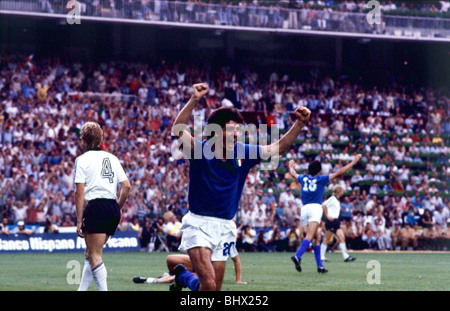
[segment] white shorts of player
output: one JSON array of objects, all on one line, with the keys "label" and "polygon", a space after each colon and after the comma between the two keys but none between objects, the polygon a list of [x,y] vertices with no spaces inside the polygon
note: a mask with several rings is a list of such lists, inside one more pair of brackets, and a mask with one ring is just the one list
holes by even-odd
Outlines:
[{"label": "white shorts of player", "polygon": [[322,218],[323,210],[321,205],[319,204],[311,203],[313,204],[307,204],[301,207],[301,217],[302,225],[306,225],[310,222],[317,222],[320,224]]},{"label": "white shorts of player", "polygon": [[236,243],[237,230],[234,222],[235,221],[206,216],[197,215],[189,211],[182,219],[182,225],[181,229],[182,237],[181,242],[178,250],[182,252],[187,252],[189,249],[197,247],[203,247],[211,249],[212,253],[211,261],[226,261],[230,257],[234,258],[237,254]]}]

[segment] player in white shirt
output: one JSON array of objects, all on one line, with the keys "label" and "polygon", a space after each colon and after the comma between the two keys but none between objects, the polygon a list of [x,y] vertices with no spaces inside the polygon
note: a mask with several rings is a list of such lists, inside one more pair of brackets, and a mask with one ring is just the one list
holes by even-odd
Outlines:
[{"label": "player in white shirt", "polygon": [[[117,157],[100,149],[99,146],[103,139],[103,132],[98,124],[93,122],[88,122],[80,129],[81,141],[85,152],[76,159],[74,171],[76,188],[75,199],[77,218],[77,233],[80,237],[85,239],[86,245],[85,254],[86,258],[80,285],[78,291],[86,291],[93,279],[98,289],[107,291],[107,272],[102,260],[102,250],[109,237],[114,234],[120,221],[122,208],[128,197],[131,187],[127,177]],[[119,197],[117,198],[118,183],[122,186]]]},{"label": "player in white shirt", "polygon": [[332,235],[335,234],[339,243],[339,248],[341,249],[344,260],[346,262],[354,261],[356,258],[350,256],[347,252],[345,241],[345,236],[343,231],[340,227],[340,222],[339,218],[340,210],[340,203],[339,198],[343,196],[344,191],[342,187],[338,185],[333,188],[333,192],[332,196],[325,201],[322,205],[324,213],[325,227],[325,233],[323,242],[321,244],[321,261],[327,261],[325,255],[328,244],[331,240]]}]

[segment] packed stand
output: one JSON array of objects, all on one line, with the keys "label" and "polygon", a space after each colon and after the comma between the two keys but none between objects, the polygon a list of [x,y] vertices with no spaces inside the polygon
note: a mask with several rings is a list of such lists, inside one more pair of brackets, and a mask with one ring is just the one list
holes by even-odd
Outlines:
[{"label": "packed stand", "polygon": [[[75,226],[75,212],[73,174],[74,160],[81,152],[78,135],[80,127],[87,121],[99,121],[104,131],[104,141],[100,147],[119,157],[132,185],[132,191],[124,208],[119,230],[134,230],[138,232],[143,250],[176,250],[180,236],[180,220],[188,210],[187,193],[189,162],[173,152],[174,140],[170,134],[170,127],[177,114],[190,97],[190,85],[202,80],[210,84],[207,97],[193,113],[204,122],[211,110],[230,103],[241,109],[248,122],[274,124],[283,132],[293,123],[290,114],[298,105],[309,107],[313,112],[311,120],[291,150],[281,158],[276,170],[253,169],[249,174],[236,221],[239,227],[238,247],[242,251],[285,251],[295,249],[303,238],[304,230],[299,218],[301,206],[298,183],[287,172],[287,160],[295,159],[297,172],[305,172],[310,159],[322,161],[324,175],[336,171],[360,152],[364,155],[360,165],[337,182],[345,188],[345,196],[342,201],[342,224],[350,249],[448,248],[449,233],[449,148],[450,126],[447,93],[442,89],[411,89],[407,87],[367,88],[338,77],[321,77],[314,71],[308,79],[298,80],[276,71],[267,76],[247,68],[235,72],[227,67],[214,71],[181,63],[162,62],[154,66],[122,62],[114,62],[97,64],[65,63],[58,59],[40,60],[3,58],[0,62],[0,184],[0,210],[3,229],[19,222],[44,226],[47,232],[57,232],[57,228]],[[326,196],[330,195],[334,183],[330,183]]]},{"label": "packed stand", "polygon": [[[426,20],[415,22],[401,18],[385,21],[384,16],[450,17],[448,10],[450,6],[450,1],[426,1],[422,2],[392,1],[378,1],[381,14],[381,23],[373,24],[367,22],[367,13],[372,10],[373,6],[367,7],[368,1],[356,1],[352,0],[340,1],[330,1],[320,0],[314,1],[292,0],[275,1],[271,0],[186,0],[182,1],[156,0],[95,0],[78,2],[79,15],[110,18],[123,18],[167,22],[209,24],[214,25],[294,29],[384,34],[401,28],[407,31],[415,30],[423,32],[422,36],[438,35],[447,36],[447,28],[446,23],[441,24],[437,22]],[[41,0],[40,5],[41,12],[67,14],[66,1],[57,1]],[[13,9],[19,9],[27,10],[11,2]]]}]

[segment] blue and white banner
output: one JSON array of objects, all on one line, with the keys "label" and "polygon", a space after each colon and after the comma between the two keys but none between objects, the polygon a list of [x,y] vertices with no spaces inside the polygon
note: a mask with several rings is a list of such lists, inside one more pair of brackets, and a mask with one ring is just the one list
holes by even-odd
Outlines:
[{"label": "blue and white banner", "polygon": [[[41,234],[34,234],[30,236],[22,234],[0,235],[0,253],[10,253],[33,252],[49,253],[60,252],[75,252],[84,251],[86,245],[84,239],[79,237],[76,233],[45,233]],[[115,235],[110,237],[104,248],[104,252],[137,251],[141,250],[137,231],[116,231]]]}]

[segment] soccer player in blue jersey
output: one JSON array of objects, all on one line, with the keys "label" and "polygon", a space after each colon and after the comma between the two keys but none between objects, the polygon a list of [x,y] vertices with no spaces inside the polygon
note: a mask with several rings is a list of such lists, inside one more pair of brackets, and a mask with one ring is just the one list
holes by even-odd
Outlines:
[{"label": "soccer player in blue jersey", "polygon": [[238,128],[244,121],[238,110],[234,108],[219,108],[211,113],[207,121],[208,125],[217,125],[211,137],[216,138],[217,144],[211,144],[209,139],[202,142],[194,138],[186,127],[194,108],[200,100],[208,91],[208,86],[204,83],[200,83],[193,86],[193,92],[190,99],[180,112],[174,122],[172,129],[172,135],[176,136],[183,147],[184,154],[188,156],[190,162],[189,203],[189,212],[182,218],[182,238],[179,250],[188,253],[197,277],[181,265],[175,267],[175,282],[171,286],[171,290],[180,290],[186,286],[192,290],[221,290],[225,269],[226,260],[230,254],[230,250],[236,242],[237,231],[233,219],[238,209],[239,203],[246,178],[249,171],[263,159],[285,153],[293,143],[310,117],[310,110],[304,107],[300,107],[294,112],[297,119],[292,127],[281,139],[270,145],[250,145],[237,142]]},{"label": "soccer player in blue jersey", "polygon": [[[289,163],[289,173],[301,184],[301,198],[303,206],[301,210],[302,225],[307,225],[307,234],[296,253],[291,258],[295,265],[297,271],[301,272],[301,257],[309,247],[312,240],[316,235],[317,230],[322,218],[323,210],[322,205],[325,187],[328,182],[340,176],[348,171],[360,160],[361,156],[360,154],[356,155],[351,163],[343,167],[333,174],[327,175],[320,175],[322,169],[320,162],[315,160],[310,163],[308,167],[308,174],[304,174],[300,175],[295,172],[295,163],[292,159]],[[320,241],[316,238],[313,248],[316,261],[317,267],[319,273],[325,273],[329,271],[324,268],[321,260],[320,247]]]}]

